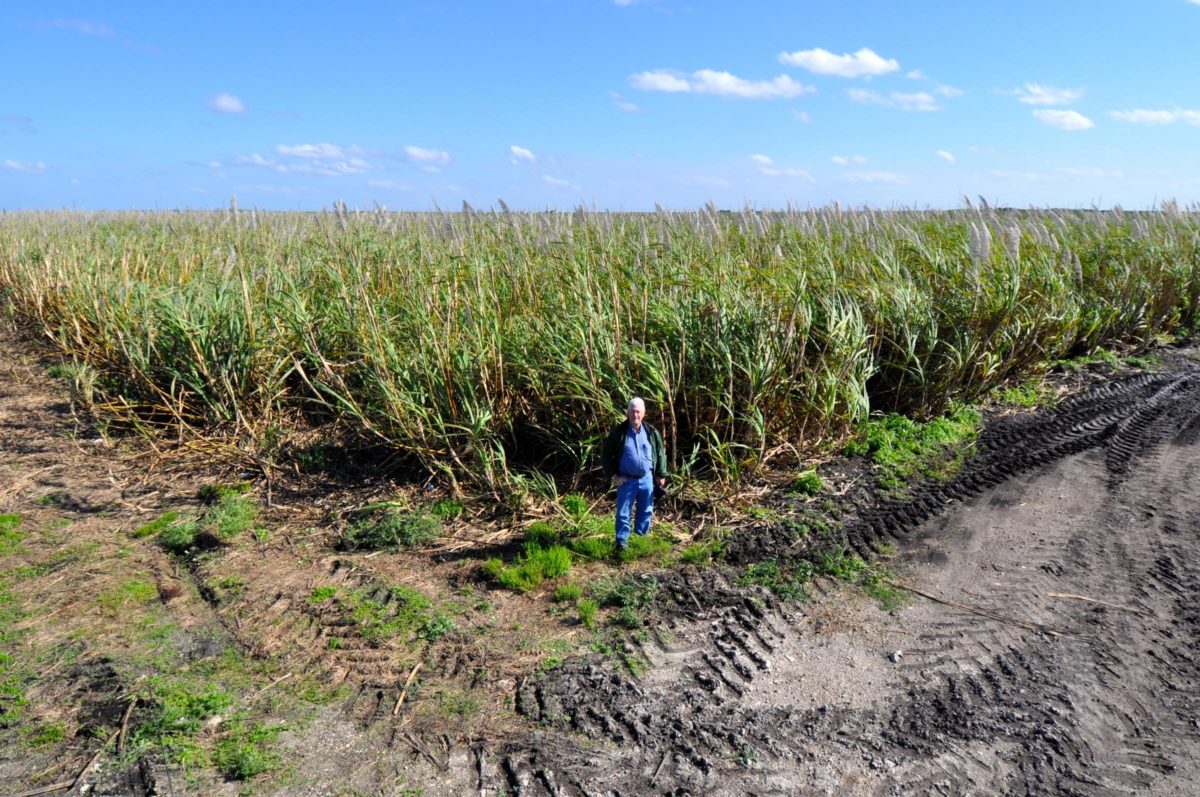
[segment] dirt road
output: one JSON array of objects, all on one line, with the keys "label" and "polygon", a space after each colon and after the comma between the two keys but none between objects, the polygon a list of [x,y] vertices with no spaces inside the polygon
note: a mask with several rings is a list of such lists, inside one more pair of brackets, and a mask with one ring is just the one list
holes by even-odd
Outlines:
[{"label": "dirt road", "polygon": [[[892,540],[900,553],[896,568],[903,583],[945,603],[918,596],[890,616],[864,604],[843,608],[837,595],[825,596],[795,615],[739,597],[711,573],[696,573],[667,584],[693,619],[676,623],[669,642],[646,647],[652,668],[637,684],[616,678],[603,668],[583,665],[556,672],[525,691],[521,705],[533,717],[562,731],[508,762],[508,787],[521,794],[1052,794],[1056,795],[1195,794],[1200,773],[1200,549],[1200,375],[1186,356],[1179,356],[1165,373],[1106,384],[1040,418],[1008,423],[989,432],[986,449],[953,484],[865,513],[850,531],[860,548],[879,538]],[[567,728],[597,742],[580,742]]]}]

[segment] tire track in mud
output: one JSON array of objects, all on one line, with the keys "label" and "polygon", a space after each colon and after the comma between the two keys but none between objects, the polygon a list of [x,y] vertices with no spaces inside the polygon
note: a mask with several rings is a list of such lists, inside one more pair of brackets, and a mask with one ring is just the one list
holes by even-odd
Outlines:
[{"label": "tire track in mud", "polygon": [[[788,610],[763,593],[733,586],[715,571],[678,571],[661,577],[667,633],[636,650],[651,664],[640,680],[597,662],[574,662],[521,689],[517,709],[547,727],[596,739],[582,744],[556,733],[504,759],[493,774],[516,794],[792,794],[1017,793],[1095,795],[1188,793],[1200,769],[1200,616],[1194,597],[1200,589],[1200,449],[1200,373],[1186,360],[1171,371],[1118,380],[1067,401],[1048,414],[996,424],[983,435],[979,452],[953,482],[865,509],[847,528],[852,547],[868,557],[877,541],[894,542],[923,588],[992,613],[1062,631],[1060,637],[918,601],[881,633],[890,648],[898,637],[908,639],[903,656],[890,663],[878,638],[822,637],[811,613]],[[777,550],[785,553],[793,538],[779,528]]]}]

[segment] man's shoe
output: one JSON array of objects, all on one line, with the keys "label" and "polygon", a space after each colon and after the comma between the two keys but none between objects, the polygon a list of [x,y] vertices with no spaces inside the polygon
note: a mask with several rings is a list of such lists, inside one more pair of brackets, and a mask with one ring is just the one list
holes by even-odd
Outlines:
[{"label": "man's shoe", "polygon": [[615,545],[613,549],[611,557],[614,562],[618,564],[622,563],[625,558],[625,553],[627,549],[625,545]]}]

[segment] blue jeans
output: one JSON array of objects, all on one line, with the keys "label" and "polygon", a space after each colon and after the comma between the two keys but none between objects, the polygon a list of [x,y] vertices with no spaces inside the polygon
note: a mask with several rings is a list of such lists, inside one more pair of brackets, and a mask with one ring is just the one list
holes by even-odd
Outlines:
[{"label": "blue jeans", "polygon": [[653,511],[654,477],[653,472],[648,472],[639,478],[629,478],[617,488],[616,499],[616,519],[615,523],[616,543],[618,547],[624,547],[630,535],[630,516],[636,502],[635,534],[645,536],[649,530]]}]

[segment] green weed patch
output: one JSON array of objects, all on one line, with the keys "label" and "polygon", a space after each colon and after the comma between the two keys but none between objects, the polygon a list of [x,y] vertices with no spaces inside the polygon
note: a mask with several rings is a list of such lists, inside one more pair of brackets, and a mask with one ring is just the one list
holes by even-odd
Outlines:
[{"label": "green weed patch", "polygon": [[[403,586],[390,587],[391,601],[385,601],[366,590],[349,590],[339,592],[328,597],[336,600],[339,609],[354,621],[356,630],[362,638],[375,645],[381,645],[390,641],[409,642],[420,640],[433,643],[455,629],[455,623],[446,613],[435,607],[430,599],[415,589]],[[329,588],[320,588],[319,594],[315,589],[311,599]]]},{"label": "green weed patch", "polygon": [[824,488],[824,481],[815,470],[809,470],[801,473],[794,478],[788,487],[788,491],[794,494],[805,496],[814,496],[821,492]]},{"label": "green weed patch", "polygon": [[223,540],[230,540],[253,527],[258,515],[257,503],[252,496],[236,493],[227,493],[220,496],[215,505],[206,512],[202,521],[203,526],[210,528],[217,537]]},{"label": "green weed patch", "polygon": [[358,509],[352,516],[352,523],[343,534],[340,546],[347,551],[368,550],[380,550],[393,552],[416,547],[436,540],[442,534],[442,522],[435,516],[422,511],[406,509],[392,502],[383,502]]},{"label": "green weed patch", "polygon": [[484,564],[485,571],[495,579],[503,587],[518,592],[527,592],[537,588],[548,579],[556,578],[569,572],[572,565],[571,551],[562,545],[554,545],[543,547],[535,542],[529,541],[511,564],[507,565],[500,559],[490,559]]},{"label": "green weed patch", "polygon": [[745,586],[759,586],[767,588],[784,600],[803,600],[808,598],[807,585],[815,573],[815,569],[807,561],[801,560],[795,565],[785,569],[774,559],[768,559],[747,566],[737,580],[738,584]]},{"label": "green weed patch", "polygon": [[254,485],[250,482],[238,482],[236,483],[216,483],[203,486],[198,491],[197,496],[200,500],[212,503],[216,503],[231,497],[246,496],[252,489]]},{"label": "green weed patch", "polygon": [[237,720],[225,728],[225,735],[215,744],[213,752],[213,763],[222,775],[231,780],[246,780],[275,769],[281,757],[270,747],[278,738],[281,728],[269,727],[257,722]]},{"label": "green weed patch", "polygon": [[98,598],[98,603],[103,613],[110,616],[118,616],[129,610],[145,604],[158,598],[158,589],[154,583],[137,579],[130,579],[109,590],[102,593]]},{"label": "green weed patch", "polygon": [[577,584],[563,584],[556,589],[552,599],[556,602],[562,602],[575,603],[583,596],[583,589],[581,585]]},{"label": "green weed patch", "polygon": [[16,514],[0,514],[0,556],[5,556],[15,551],[26,534],[20,530],[22,521],[21,516]]},{"label": "green weed patch", "polygon": [[680,561],[686,564],[702,566],[712,564],[720,559],[723,554],[723,543],[717,539],[704,542],[700,542],[690,545],[680,553]]},{"label": "green weed patch", "polygon": [[1046,385],[1040,379],[1031,379],[1024,382],[997,390],[993,394],[996,401],[1002,404],[1026,409],[1039,408],[1046,408],[1053,405],[1055,394],[1052,388]]},{"label": "green weed patch", "polygon": [[444,499],[429,505],[428,510],[429,514],[435,518],[442,521],[448,521],[455,520],[463,514],[464,510],[464,505],[460,501],[453,499]]},{"label": "green weed patch", "polygon": [[613,576],[599,579],[588,586],[588,592],[597,606],[615,609],[608,620],[611,624],[628,630],[641,629],[645,624],[645,616],[656,598],[660,588],[659,582],[653,578],[633,576],[625,577]]},{"label": "green weed patch", "polygon": [[847,444],[845,449],[848,454],[865,456],[878,467],[877,481],[884,490],[900,493],[919,478],[948,479],[954,475],[971,451],[978,434],[981,417],[976,409],[960,406],[954,408],[947,416],[920,423],[894,413],[867,422],[856,437]]},{"label": "green weed patch", "polygon": [[152,521],[139,527],[132,532],[131,536],[138,539],[148,537],[161,532],[179,519],[179,513],[176,511],[169,511]]}]

